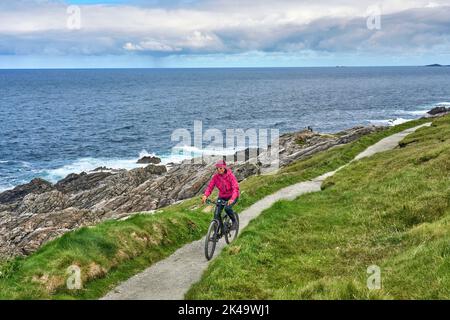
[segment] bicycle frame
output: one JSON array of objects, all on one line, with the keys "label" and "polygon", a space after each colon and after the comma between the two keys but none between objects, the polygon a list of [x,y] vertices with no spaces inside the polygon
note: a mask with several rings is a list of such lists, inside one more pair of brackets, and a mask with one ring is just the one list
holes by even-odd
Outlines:
[{"label": "bicycle frame", "polygon": [[223,221],[227,214],[224,209],[220,214],[220,217],[218,214],[219,219],[216,218],[216,212],[218,209],[220,204],[221,205],[225,207],[227,205],[227,201],[218,199],[217,202],[212,200],[209,200],[208,198],[207,203],[210,204],[215,204],[216,206],[214,214],[214,219],[219,220],[219,225],[221,229],[220,231],[224,232],[223,227],[224,229]]}]

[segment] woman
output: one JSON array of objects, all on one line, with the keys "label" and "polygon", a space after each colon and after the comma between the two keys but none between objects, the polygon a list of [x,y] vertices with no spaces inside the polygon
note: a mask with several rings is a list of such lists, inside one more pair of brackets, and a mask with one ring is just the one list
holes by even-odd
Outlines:
[{"label": "woman", "polygon": [[[225,211],[231,219],[233,223],[233,229],[235,226],[235,217],[233,212],[232,207],[238,200],[240,194],[239,191],[239,186],[238,182],[231,169],[227,168],[226,162],[223,160],[219,160],[215,165],[217,172],[213,177],[207,187],[202,198],[202,203],[205,203],[207,199],[211,194],[214,188],[217,187],[219,191],[219,200],[226,201]],[[219,204],[219,208],[216,211],[216,218],[220,220],[220,214],[225,206]]]}]

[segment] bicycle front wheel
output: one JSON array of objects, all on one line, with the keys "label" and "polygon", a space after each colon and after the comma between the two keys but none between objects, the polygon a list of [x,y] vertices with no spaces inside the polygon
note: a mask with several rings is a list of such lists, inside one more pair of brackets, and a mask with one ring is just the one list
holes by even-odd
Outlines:
[{"label": "bicycle front wheel", "polygon": [[236,220],[236,223],[233,229],[232,227],[231,229],[232,223],[231,219],[227,216],[225,219],[224,224],[226,223],[227,225],[227,229],[225,235],[225,239],[227,244],[229,244],[236,239],[239,231],[239,216],[236,212],[234,215]]},{"label": "bicycle front wheel", "polygon": [[212,259],[215,250],[216,244],[218,240],[218,233],[219,225],[218,221],[214,220],[213,220],[210,225],[206,236],[205,243],[205,255],[208,261]]}]

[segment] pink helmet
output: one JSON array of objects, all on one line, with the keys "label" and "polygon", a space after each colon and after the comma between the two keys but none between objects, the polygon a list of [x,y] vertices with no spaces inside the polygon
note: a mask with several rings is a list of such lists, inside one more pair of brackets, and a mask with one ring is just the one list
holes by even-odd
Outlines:
[{"label": "pink helmet", "polygon": [[227,166],[225,161],[224,160],[220,160],[216,162],[215,167],[218,168],[223,168],[227,169]]}]

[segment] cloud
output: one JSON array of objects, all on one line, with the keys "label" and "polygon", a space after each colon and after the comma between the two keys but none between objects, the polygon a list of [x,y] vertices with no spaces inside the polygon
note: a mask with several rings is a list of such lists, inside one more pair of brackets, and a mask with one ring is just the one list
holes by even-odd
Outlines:
[{"label": "cloud", "polygon": [[410,54],[415,51],[419,54],[436,51],[448,52],[450,48],[450,1],[406,0],[380,1],[381,15],[381,30],[368,30],[366,23],[368,10],[373,1],[327,0],[308,1],[270,0],[230,0],[176,1],[166,2],[156,1],[144,3],[137,1],[132,5],[119,4],[109,5],[102,4],[80,5],[80,30],[69,29],[67,19],[74,19],[73,12],[67,10],[69,4],[61,1],[20,0],[0,3],[0,54],[17,55],[152,55],[156,56],[226,54],[243,54],[247,52],[286,53],[345,53],[354,52],[388,54]]},{"label": "cloud", "polygon": [[159,41],[149,40],[144,40],[146,41],[141,41],[137,44],[132,44],[134,43],[128,42],[126,43],[123,48],[128,51],[139,51],[160,52],[172,52],[181,51],[181,48],[174,47],[160,42]]}]

